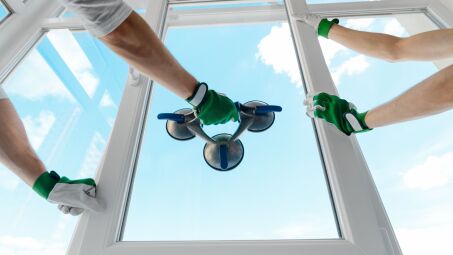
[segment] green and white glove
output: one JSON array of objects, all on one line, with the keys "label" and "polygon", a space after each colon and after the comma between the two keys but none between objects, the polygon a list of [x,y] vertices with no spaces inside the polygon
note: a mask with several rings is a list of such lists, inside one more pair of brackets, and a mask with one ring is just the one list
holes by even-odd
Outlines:
[{"label": "green and white glove", "polygon": [[223,124],[229,122],[230,120],[237,121],[239,120],[239,113],[234,103],[227,97],[218,93],[213,90],[209,90],[206,83],[198,83],[196,88],[192,96],[186,99],[194,108],[196,110],[197,116],[205,125],[218,124]]},{"label": "green and white glove", "polygon": [[328,35],[333,24],[339,24],[339,20],[336,18],[329,21],[329,20],[318,15],[312,14],[303,14],[305,15],[300,15],[295,17],[297,21],[298,20],[301,21],[311,26],[315,30],[316,30],[318,35],[328,38]]},{"label": "green and white glove", "polygon": [[371,130],[365,122],[365,117],[368,112],[361,113],[357,112],[356,107],[351,103],[334,95],[331,95],[323,92],[313,96],[308,94],[305,104],[307,105],[307,115],[313,118],[320,118],[336,126],[340,131],[349,136],[350,134],[364,132]]},{"label": "green and white glove", "polygon": [[96,199],[96,185],[94,180],[90,178],[86,179],[71,180],[66,177],[60,177],[56,172],[52,171],[50,173],[46,172],[40,175],[33,185],[33,190],[48,201],[52,203],[58,204],[58,209],[66,214],[78,215],[85,210],[88,210],[97,212],[102,211],[102,207]]}]

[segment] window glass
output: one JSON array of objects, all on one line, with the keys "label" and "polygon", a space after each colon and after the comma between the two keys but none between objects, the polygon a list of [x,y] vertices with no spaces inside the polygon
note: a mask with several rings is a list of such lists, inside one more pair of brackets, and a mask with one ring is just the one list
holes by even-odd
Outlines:
[{"label": "window glass", "polygon": [[[204,142],[198,137],[188,141],[176,141],[167,134],[164,121],[156,119],[157,114],[189,107],[187,103],[159,86],[155,86],[148,116],[146,130],[139,158],[123,238],[126,241],[225,240],[295,239],[339,238],[311,120],[306,116],[303,104],[304,94],[298,65],[287,65],[296,60],[288,23],[269,24],[183,28],[170,28],[167,33],[166,44],[180,62],[199,79],[207,82],[212,89],[228,94],[233,100],[244,103],[251,100],[260,100],[283,107],[283,111],[276,114],[274,126],[262,133],[245,132],[240,138],[245,148],[245,155],[241,164],[233,170],[226,172],[216,171],[207,165],[203,157]],[[204,127],[210,135],[234,132],[239,124],[229,123],[225,125]]]},{"label": "window glass", "polygon": [[[127,75],[127,65],[117,57],[100,42],[85,32],[72,33],[68,30],[51,30],[43,38],[2,85],[18,112],[25,126],[30,142],[49,170],[53,170],[72,179],[94,177],[96,171],[109,138],[116,115]],[[0,198],[2,205],[0,224],[0,254],[32,254],[37,255],[64,254],[78,217],[64,215],[56,209],[56,205],[50,204],[33,192],[29,187],[2,165],[0,169]]]},{"label": "window glass", "polygon": [[0,2],[0,23],[6,19],[6,18],[10,13],[10,12],[3,2],[1,0]]},{"label": "window glass", "polygon": [[[404,254],[410,255],[433,254],[451,255],[451,246],[448,238],[453,235],[453,207],[451,201],[453,194],[453,173],[451,169],[453,161],[453,143],[451,139],[453,112],[450,111],[439,115],[414,121],[376,129],[370,132],[357,135],[360,144],[396,233]],[[409,61],[396,63],[390,63],[377,59],[364,56],[345,48],[330,40],[320,38],[322,49],[330,71],[341,97],[349,100],[355,104],[360,111],[365,111],[388,101],[436,72],[438,63]],[[422,13],[381,18],[341,19],[340,23],[348,27],[367,31],[382,32],[402,37],[436,28]]]}]

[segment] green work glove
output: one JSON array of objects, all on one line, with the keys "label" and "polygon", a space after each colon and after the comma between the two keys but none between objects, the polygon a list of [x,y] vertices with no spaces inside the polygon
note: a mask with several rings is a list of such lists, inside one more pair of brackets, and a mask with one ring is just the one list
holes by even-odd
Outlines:
[{"label": "green work glove", "polygon": [[313,96],[309,95],[305,103],[307,106],[307,114],[311,117],[321,118],[337,127],[340,131],[349,136],[352,133],[365,132],[371,130],[365,122],[365,117],[368,112],[358,113],[355,106],[351,103],[334,95],[330,95],[324,92]]},{"label": "green work glove", "polygon": [[213,90],[209,90],[206,83],[199,83],[193,95],[186,100],[195,108],[197,115],[204,125],[219,124],[223,124],[231,120],[238,121],[239,119],[239,113],[234,103],[227,97],[218,93]]},{"label": "green work glove", "polygon": [[339,23],[339,20],[335,18],[329,21],[329,20],[318,15],[312,14],[305,14],[301,15],[297,15],[295,16],[296,20],[302,21],[303,22],[311,26],[315,30],[316,30],[318,35],[328,38],[328,35],[332,26]]},{"label": "green work glove", "polygon": [[81,213],[86,209],[98,212],[102,210],[102,208],[96,199],[96,185],[94,180],[90,178],[86,179],[71,180],[66,177],[60,177],[56,172],[52,171],[50,173],[46,172],[39,176],[33,185],[33,190],[48,201],[52,203],[58,204],[58,209],[66,214],[77,215]]}]

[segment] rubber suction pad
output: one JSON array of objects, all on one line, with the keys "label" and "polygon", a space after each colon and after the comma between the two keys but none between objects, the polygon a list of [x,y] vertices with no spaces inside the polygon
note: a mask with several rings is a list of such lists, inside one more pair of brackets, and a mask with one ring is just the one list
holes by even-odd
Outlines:
[{"label": "rubber suction pad", "polygon": [[[175,121],[169,120],[167,120],[166,125],[166,129],[168,134],[173,138],[177,140],[183,141],[191,139],[195,137],[195,134],[190,131],[187,127],[186,123],[179,123]],[[186,108],[178,110],[174,113],[179,114],[187,114],[192,112],[192,109]]]},{"label": "rubber suction pad", "polygon": [[[275,118],[275,113],[273,112],[267,112],[267,113],[256,115],[254,116],[254,120],[252,125],[248,128],[249,131],[254,132],[261,132],[266,130],[272,126],[274,122]],[[246,106],[250,107],[263,106],[268,105],[267,103],[260,101],[254,100],[256,101],[250,101],[244,104]]]},{"label": "rubber suction pad", "polygon": [[211,138],[217,142],[217,144],[210,143],[206,143],[205,147],[203,152],[205,160],[209,166],[216,170],[223,171],[228,171],[233,169],[238,166],[241,162],[244,156],[244,148],[242,143],[239,139],[234,141],[229,141],[232,135],[228,134],[218,134]]}]

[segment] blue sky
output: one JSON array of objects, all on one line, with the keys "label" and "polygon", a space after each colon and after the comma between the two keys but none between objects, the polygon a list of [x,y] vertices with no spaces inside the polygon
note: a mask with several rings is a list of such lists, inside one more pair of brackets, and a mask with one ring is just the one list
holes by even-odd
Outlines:
[{"label": "blue sky", "polygon": [[9,12],[6,8],[3,3],[0,2],[0,22],[7,16]]},{"label": "blue sky", "polygon": [[[302,91],[287,24],[262,24],[256,25],[183,29],[169,29],[166,44],[183,65],[199,79],[207,82],[213,88],[240,102],[257,99],[283,106],[283,112],[277,114],[275,125],[264,133],[245,133],[242,138],[245,148],[245,159],[239,167],[227,173],[215,172],[205,164],[202,156],[203,142],[199,139],[183,142],[172,140],[165,131],[165,122],[156,120],[157,113],[170,112],[189,105],[161,87],[156,87],[149,115],[124,236],[124,240],[258,239],[299,238],[336,238],[336,232],[311,123],[304,113]],[[71,33],[65,30],[50,32],[3,85],[23,120],[33,145],[48,167],[72,178],[94,176],[117,111],[127,71],[125,63],[86,33]],[[405,254],[417,255],[438,249],[432,254],[448,254],[448,238],[453,232],[451,200],[453,175],[450,167],[453,160],[449,122],[452,112],[434,117],[375,130],[359,136],[359,140]],[[37,196],[3,166],[0,170],[0,197],[4,203],[0,225],[0,254],[62,254],[69,241],[77,218],[65,216]],[[431,63],[410,62],[393,64],[361,56],[321,38],[325,56],[341,96],[351,100],[361,109],[365,110],[388,100],[436,71]],[[405,35],[403,30],[395,19],[384,18],[342,23],[350,27]],[[238,124],[231,123],[224,126],[206,128],[209,133],[233,132]]]},{"label": "blue sky", "polygon": [[[169,29],[166,44],[180,62],[199,79],[208,83],[212,88],[225,93],[235,101],[246,102],[250,100],[259,100],[283,106],[283,112],[277,114],[275,124],[264,133],[245,133],[241,139],[245,148],[245,157],[240,166],[229,172],[220,172],[213,170],[204,163],[202,152],[204,143],[199,139],[183,142],[173,140],[166,134],[165,122],[155,119],[159,112],[170,112],[188,106],[185,102],[160,87],[155,91],[136,177],[124,238],[126,240],[214,240],[304,238],[336,238],[337,234],[310,120],[303,113],[302,88],[294,86],[285,75],[277,74],[257,57],[257,46],[273,27],[281,24],[227,26],[184,29]],[[210,135],[226,132],[233,133],[238,123],[228,125],[206,128]],[[295,229],[304,227],[304,232],[295,233]],[[286,38],[288,43],[292,43],[290,38]]]},{"label": "blue sky", "polygon": [[[452,250],[445,238],[453,233],[453,221],[450,216],[453,212],[451,204],[451,195],[453,191],[453,184],[452,158],[453,144],[450,139],[451,127],[449,123],[453,116],[452,111],[438,115],[419,120],[382,128],[358,136],[362,149],[379,190],[402,247],[405,254],[447,254]],[[389,63],[371,58],[363,58],[356,54],[349,51],[339,50],[336,57],[331,61],[330,69],[333,74],[341,69],[342,63],[348,63],[349,70],[336,82],[340,95],[355,103],[359,109],[366,110],[385,102],[405,91],[415,84],[436,72],[437,68],[431,63],[414,61],[398,63]],[[408,35],[395,19],[367,19],[360,22],[344,22],[346,25],[370,31],[383,32],[399,35]],[[349,71],[353,75],[346,75]]]},{"label": "blue sky", "polygon": [[[23,121],[32,144],[47,167],[71,178],[93,177],[95,173],[110,133],[127,75],[127,65],[117,57],[102,44],[86,33],[72,33],[66,30],[57,30],[48,33],[8,79],[3,85]],[[1,165],[0,176],[0,196],[3,201],[0,236],[0,254],[62,254],[72,234],[77,218],[63,215],[52,205],[47,203]]]}]

